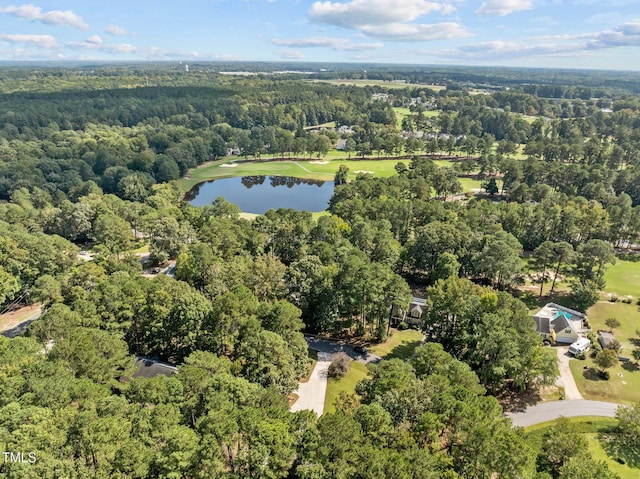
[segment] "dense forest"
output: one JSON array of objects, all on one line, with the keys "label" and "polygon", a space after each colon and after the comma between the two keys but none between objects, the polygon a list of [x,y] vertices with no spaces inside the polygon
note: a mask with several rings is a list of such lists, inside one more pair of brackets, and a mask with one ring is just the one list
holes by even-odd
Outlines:
[{"label": "dense forest", "polygon": [[[540,444],[512,426],[495,397],[554,382],[557,372],[531,323],[528,309],[514,291],[526,268],[534,268],[541,283],[555,282],[559,275],[572,284],[573,302],[583,310],[596,302],[615,249],[631,249],[640,236],[640,99],[604,81],[597,85],[554,84],[562,93],[547,96],[543,84],[477,94],[458,82],[441,91],[411,85],[391,91],[382,86],[342,86],[266,75],[239,79],[197,70],[190,78],[147,65],[144,79],[132,66],[79,74],[73,68],[5,71],[0,99],[0,308],[33,302],[43,305],[44,313],[20,338],[0,338],[0,435],[6,450],[34,451],[39,459],[34,464],[0,464],[0,472],[7,478],[409,478],[612,478],[616,476],[582,449],[561,449],[558,444],[580,440],[560,424]],[[201,209],[189,205],[176,181],[192,168],[237,150],[239,158],[323,156],[342,138],[347,156],[398,158],[397,174],[387,179],[361,174],[352,182],[338,181],[326,217],[287,209],[272,210],[250,221],[241,217],[239,209],[222,198]],[[390,310],[402,307],[416,291],[425,296],[429,307],[422,326],[426,342],[406,361],[391,359],[372,365],[354,393],[339,396],[334,414],[289,413],[287,397],[308,372],[309,356],[303,332],[384,341],[389,331]],[[153,356],[180,366],[174,377],[134,378],[134,355]],[[163,274],[145,278],[135,248],[146,241],[153,264],[176,260],[175,278]],[[458,177],[472,174],[485,181],[485,194],[451,200],[462,191]],[[314,127],[330,122],[351,127],[348,134]],[[598,99],[576,93],[580,88],[597,89]],[[453,167],[436,165],[434,157],[451,157]],[[411,113],[399,121],[393,107],[407,107]],[[34,77],[45,80],[46,89],[29,88]],[[78,253],[91,247],[91,261]]]}]

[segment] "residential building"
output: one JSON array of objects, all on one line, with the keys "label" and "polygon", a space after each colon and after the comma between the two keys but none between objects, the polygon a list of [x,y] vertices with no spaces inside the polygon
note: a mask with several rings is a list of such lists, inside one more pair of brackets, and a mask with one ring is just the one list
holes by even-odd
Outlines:
[{"label": "residential building", "polygon": [[533,315],[537,332],[539,332],[543,338],[554,342],[566,344],[572,344],[580,338],[585,336],[591,330],[587,328],[586,316],[582,313],[554,303],[548,303]]}]

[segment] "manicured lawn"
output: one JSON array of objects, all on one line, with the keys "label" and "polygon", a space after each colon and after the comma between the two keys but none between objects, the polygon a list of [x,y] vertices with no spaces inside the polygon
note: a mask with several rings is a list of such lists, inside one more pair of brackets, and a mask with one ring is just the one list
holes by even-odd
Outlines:
[{"label": "manicured lawn", "polygon": [[411,329],[402,331],[391,329],[391,336],[385,342],[367,347],[369,351],[374,354],[382,357],[386,359],[398,358],[402,359],[409,358],[422,340],[422,332]]},{"label": "manicured lawn", "polygon": [[463,190],[463,192],[468,192],[474,190],[479,190],[482,188],[481,183],[483,183],[479,180],[474,179],[470,178],[458,178],[462,186]]},{"label": "manicured lawn", "polygon": [[[574,359],[570,361],[570,367],[578,388],[585,399],[615,402],[628,404],[640,402],[640,371],[636,365],[632,363],[620,363],[609,370],[610,374],[610,379],[605,381],[598,376],[593,360],[589,356],[584,360],[580,360]],[[584,370],[584,366],[589,366],[588,370]]]},{"label": "manicured lawn", "polygon": [[328,378],[328,381],[324,406],[324,413],[335,412],[334,402],[342,391],[354,393],[356,384],[367,376],[368,372],[365,364],[357,361],[352,361],[349,370],[344,377],[337,379]]},{"label": "manicured lawn", "polygon": [[618,259],[616,264],[610,266],[606,269],[605,274],[606,287],[604,292],[613,294],[621,299],[627,296],[631,296],[635,299],[640,298],[640,262],[627,261]]},{"label": "manicured lawn", "polygon": [[[629,464],[633,465],[638,464],[638,454],[628,450],[618,452],[614,451],[611,444],[606,441],[606,437],[613,435],[613,430],[617,425],[618,421],[612,418],[592,417],[566,418],[575,426],[578,432],[582,433],[587,441],[590,455],[594,460],[606,462],[610,469],[616,473],[623,479],[635,479],[640,477],[640,468],[636,467],[631,467]],[[547,431],[556,421],[551,421],[526,428],[526,432],[529,439],[537,444],[541,444],[544,435]],[[623,457],[628,464],[622,465],[616,460],[619,456]]]},{"label": "manicured lawn", "polygon": [[149,253],[149,245],[148,241],[143,243],[138,243],[137,245],[138,247],[129,251],[132,253]]},{"label": "manicured lawn", "polygon": [[[244,162],[242,158],[234,157],[211,162],[189,171],[185,178],[179,179],[179,184],[186,191],[198,183],[209,180],[220,178],[243,176],[266,175],[264,176],[276,175],[332,181],[340,165],[345,163],[349,168],[349,179],[354,180],[359,172],[369,172],[378,177],[389,177],[396,174],[394,167],[400,160],[408,164],[410,160],[393,159],[389,160],[365,159],[367,160],[353,159],[349,160],[345,158],[333,159],[329,156],[322,160],[329,163],[324,164],[314,163],[315,160],[297,161],[293,160],[253,162]],[[473,188],[480,188],[480,181],[466,178],[460,178],[466,192]],[[439,166],[451,166],[451,162],[444,160],[437,160],[433,163]],[[237,167],[229,168],[220,166],[221,164],[238,163]],[[344,152],[339,153],[344,156]]]},{"label": "manicured lawn", "polygon": [[599,302],[588,310],[587,314],[591,327],[594,331],[601,330],[610,330],[605,324],[606,319],[612,317],[617,319],[622,325],[613,331],[614,334],[623,347],[622,355],[627,356],[631,354],[631,349],[633,346],[631,340],[637,337],[636,330],[640,328],[640,307],[634,303],[630,304],[626,304],[619,301],[615,303],[609,302]]}]

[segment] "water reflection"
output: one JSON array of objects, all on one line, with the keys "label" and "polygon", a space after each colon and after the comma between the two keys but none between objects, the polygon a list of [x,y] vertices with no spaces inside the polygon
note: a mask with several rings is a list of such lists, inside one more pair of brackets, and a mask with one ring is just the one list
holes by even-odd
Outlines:
[{"label": "water reflection", "polygon": [[216,197],[223,196],[227,201],[237,204],[242,211],[261,214],[272,208],[292,208],[298,210],[321,211],[326,209],[330,198],[333,192],[333,182],[329,182],[284,176],[261,176],[257,175],[214,180],[196,185],[185,195],[185,200],[196,206],[209,205]]}]

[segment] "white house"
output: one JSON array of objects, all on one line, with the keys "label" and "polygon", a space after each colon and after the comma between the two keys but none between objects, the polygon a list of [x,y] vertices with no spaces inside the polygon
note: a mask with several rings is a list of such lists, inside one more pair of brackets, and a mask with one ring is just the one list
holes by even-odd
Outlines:
[{"label": "white house", "polygon": [[585,336],[591,330],[586,327],[586,316],[579,312],[554,303],[548,303],[533,315],[536,327],[536,331],[540,333],[543,338],[556,342],[566,344],[572,344],[580,338]]},{"label": "white house", "polygon": [[406,311],[401,308],[394,306],[391,312],[391,322],[396,325],[402,322],[404,322],[411,326],[416,325],[422,325],[422,314],[426,311],[427,305],[426,299],[417,297],[413,297]]}]

